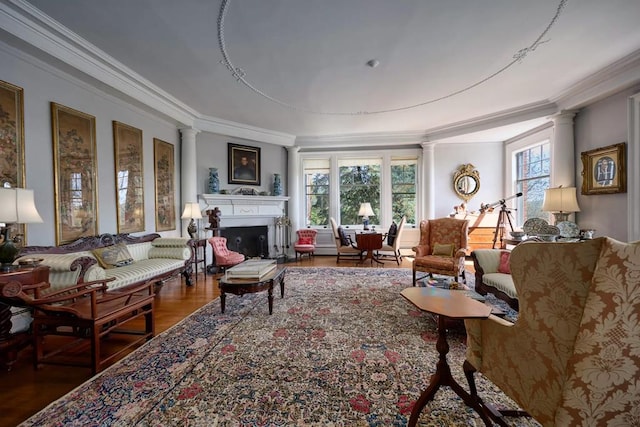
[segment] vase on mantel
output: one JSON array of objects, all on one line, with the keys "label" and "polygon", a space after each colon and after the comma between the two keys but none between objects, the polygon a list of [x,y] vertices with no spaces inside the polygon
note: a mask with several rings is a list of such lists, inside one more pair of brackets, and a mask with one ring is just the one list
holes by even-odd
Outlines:
[{"label": "vase on mantel", "polygon": [[280,174],[274,174],[273,190],[273,194],[274,196],[278,196],[282,195],[282,186],[280,176]]},{"label": "vase on mantel", "polygon": [[219,191],[219,180],[217,168],[209,168],[209,172],[208,191],[209,194],[217,194]]}]

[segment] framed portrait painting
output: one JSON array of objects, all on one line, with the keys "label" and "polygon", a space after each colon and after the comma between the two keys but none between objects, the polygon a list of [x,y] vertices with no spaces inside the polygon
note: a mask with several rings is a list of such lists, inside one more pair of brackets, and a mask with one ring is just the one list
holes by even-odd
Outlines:
[{"label": "framed portrait painting", "polygon": [[130,233],[144,231],[145,227],[143,171],[143,145],[142,130],[133,127],[113,120],[114,155],[115,161],[116,191],[117,223],[118,233]]},{"label": "framed portrait painting", "polygon": [[261,149],[258,147],[254,147],[228,143],[228,180],[230,184],[258,185],[259,186],[261,182],[260,177],[261,173]]},{"label": "framed portrait painting", "polygon": [[580,153],[583,166],[582,174],[583,178],[582,189],[581,193],[587,195],[597,194],[620,193],[626,192],[626,143],[622,143],[616,144]]},{"label": "framed portrait painting", "polygon": [[176,226],[176,210],[174,186],[175,163],[174,162],[174,146],[154,137],[154,156],[156,203],[156,231],[162,231],[175,230]]},{"label": "framed portrait painting", "polygon": [[[8,186],[14,188],[25,188],[24,126],[24,118],[23,89],[0,79],[0,187]],[[11,235],[25,234],[25,224],[13,224],[14,230],[11,230]]]},{"label": "framed portrait painting", "polygon": [[54,163],[54,181],[56,232],[56,239],[57,245],[69,243],[83,237],[98,235],[97,176],[96,142],[95,117],[62,105],[51,102]]}]

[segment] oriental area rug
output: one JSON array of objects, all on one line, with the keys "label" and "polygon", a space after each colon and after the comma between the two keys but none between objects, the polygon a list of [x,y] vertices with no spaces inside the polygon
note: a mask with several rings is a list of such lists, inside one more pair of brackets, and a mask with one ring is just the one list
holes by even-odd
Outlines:
[{"label": "oriental area rug", "polygon": [[[414,403],[427,386],[437,360],[436,325],[432,316],[420,312],[400,296],[400,291],[411,285],[411,270],[402,269],[366,268],[308,268],[288,267],[284,299],[275,291],[273,315],[269,315],[265,293],[227,297],[225,314],[221,313],[219,300],[213,301],[117,363],[25,421],[24,426],[392,426],[406,426]],[[424,409],[419,422],[419,426],[479,426],[485,424],[447,387],[443,387]],[[449,333],[450,352],[448,358],[455,378],[467,389],[462,367],[465,355],[464,332]],[[500,407],[515,407],[514,403],[479,374],[476,382],[482,398]],[[533,420],[514,417],[507,422],[514,426],[538,426]]]}]

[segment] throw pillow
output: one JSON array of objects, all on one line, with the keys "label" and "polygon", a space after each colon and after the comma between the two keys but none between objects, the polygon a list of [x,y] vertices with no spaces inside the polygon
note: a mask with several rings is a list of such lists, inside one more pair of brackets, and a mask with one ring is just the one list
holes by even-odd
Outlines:
[{"label": "throw pillow", "polygon": [[350,240],[346,235],[342,226],[339,226],[338,229],[338,233],[341,245],[342,246],[349,246],[350,244]]},{"label": "throw pillow", "polygon": [[502,251],[500,254],[500,260],[498,268],[498,272],[500,273],[511,274],[510,265],[510,252],[506,251]]},{"label": "throw pillow", "polygon": [[443,244],[435,243],[434,246],[433,250],[432,255],[441,256],[445,256],[449,257],[453,256],[454,246],[454,244]]},{"label": "throw pillow", "polygon": [[389,246],[393,246],[396,237],[397,231],[397,224],[393,221],[388,232],[387,243]]},{"label": "throw pillow", "polygon": [[133,259],[128,250],[126,244],[121,243],[93,250],[92,252],[102,267],[106,269],[118,267],[133,263]]},{"label": "throw pillow", "polygon": [[300,237],[298,240],[298,244],[303,245],[312,245],[313,243],[313,239],[309,237]]}]

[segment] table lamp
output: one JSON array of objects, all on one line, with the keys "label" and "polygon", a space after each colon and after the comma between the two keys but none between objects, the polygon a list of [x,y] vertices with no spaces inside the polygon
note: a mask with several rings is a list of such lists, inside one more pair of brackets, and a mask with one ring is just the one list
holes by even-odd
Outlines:
[{"label": "table lamp", "polygon": [[358,214],[358,216],[362,216],[363,222],[363,229],[365,230],[369,230],[369,216],[373,216],[375,215],[372,209],[371,204],[367,202],[368,203],[361,203]]},{"label": "table lamp", "polygon": [[199,203],[187,202],[181,217],[181,219],[189,219],[190,217],[190,222],[187,228],[187,230],[191,238],[196,238],[197,228],[196,224],[194,220],[197,219],[201,219],[202,215],[200,210]]},{"label": "table lamp", "polygon": [[562,221],[566,221],[569,215],[569,214],[580,211],[577,201],[575,187],[564,187],[560,186],[557,188],[550,188],[545,190],[545,194],[542,209],[544,211],[553,213],[556,224]]},{"label": "table lamp", "polygon": [[0,271],[4,272],[13,270],[17,268],[13,263],[19,251],[19,247],[15,244],[14,240],[10,238],[9,233],[10,224],[42,223],[43,221],[36,208],[34,202],[34,195],[33,190],[18,188],[0,188],[0,223],[4,223],[4,227],[1,234],[3,238],[0,247]]}]

